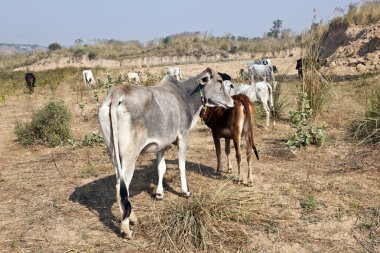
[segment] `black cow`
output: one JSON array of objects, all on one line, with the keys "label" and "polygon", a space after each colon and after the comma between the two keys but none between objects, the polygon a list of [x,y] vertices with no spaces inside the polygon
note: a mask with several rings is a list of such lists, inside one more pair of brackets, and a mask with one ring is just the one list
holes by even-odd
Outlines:
[{"label": "black cow", "polygon": [[29,89],[29,93],[33,93],[34,91],[34,90],[36,79],[33,73],[28,72],[28,73],[25,74],[25,79],[27,88]]},{"label": "black cow", "polygon": [[218,73],[221,77],[223,81],[227,80],[231,81],[232,80],[231,76],[225,73],[218,72]]},{"label": "black cow", "polygon": [[[296,61],[296,69],[298,72],[299,79],[303,77],[303,69],[305,69],[312,61],[312,59],[306,58],[301,58]],[[314,65],[317,70],[318,70],[323,66],[328,66],[328,64],[327,60],[322,58],[318,58],[316,61],[316,63]]]},{"label": "black cow", "polygon": [[298,71],[298,75],[300,79],[301,78],[303,77],[302,64],[302,58],[301,58],[297,60],[296,63],[296,70]]}]

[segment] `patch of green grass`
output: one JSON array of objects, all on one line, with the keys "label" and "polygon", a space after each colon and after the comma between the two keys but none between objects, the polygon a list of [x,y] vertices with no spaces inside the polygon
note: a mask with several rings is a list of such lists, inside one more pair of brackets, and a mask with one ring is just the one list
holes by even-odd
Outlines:
[{"label": "patch of green grass", "polygon": [[307,197],[301,201],[300,205],[303,210],[307,213],[310,213],[315,211],[320,208],[319,207],[320,205],[314,196],[309,194],[309,195],[305,196]]}]

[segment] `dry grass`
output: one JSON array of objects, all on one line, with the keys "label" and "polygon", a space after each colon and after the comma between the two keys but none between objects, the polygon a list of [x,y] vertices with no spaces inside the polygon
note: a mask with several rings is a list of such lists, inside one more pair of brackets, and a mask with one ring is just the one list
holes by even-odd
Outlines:
[{"label": "dry grass", "polygon": [[365,114],[363,119],[359,121],[356,125],[355,130],[355,137],[360,140],[360,143],[365,144],[375,144],[379,149],[380,145],[380,86],[378,85],[373,89],[369,98],[367,101]]},{"label": "dry grass", "polygon": [[[201,203],[212,203],[216,191],[231,193],[243,191],[226,202],[234,203],[234,197],[247,197],[241,209],[224,205],[219,214],[228,213],[235,210],[249,213],[241,217],[215,216],[219,223],[207,218],[205,223],[208,229],[215,223],[215,229],[223,229],[218,235],[212,229],[206,242],[210,252],[380,252],[380,238],[375,232],[379,225],[379,191],[380,169],[378,163],[379,151],[367,146],[358,146],[350,137],[350,127],[355,119],[360,118],[365,109],[361,101],[354,99],[352,95],[371,90],[374,84],[370,81],[365,86],[357,86],[360,79],[349,81],[343,81],[334,87],[336,97],[323,109],[323,116],[330,126],[326,131],[327,141],[319,148],[310,147],[294,155],[283,146],[291,130],[286,118],[278,123],[275,129],[265,129],[259,125],[255,128],[255,142],[260,152],[261,159],[253,164],[254,172],[254,186],[246,189],[234,184],[226,184],[225,180],[214,176],[216,161],[213,142],[210,131],[200,121],[190,135],[186,167],[188,183],[193,194],[193,198],[185,199],[180,197],[181,188],[177,162],[177,151],[175,147],[166,151],[167,171],[165,178],[165,198],[162,202],[152,200],[148,191],[150,182],[157,183],[157,172],[154,155],[146,154],[139,157],[130,189],[131,203],[140,222],[134,228],[136,232],[134,240],[127,241],[119,237],[120,211],[116,202],[114,169],[104,146],[76,147],[69,145],[52,149],[44,146],[23,147],[15,142],[14,123],[17,119],[30,118],[34,108],[39,108],[50,98],[51,91],[38,88],[33,95],[23,94],[21,86],[1,104],[0,125],[0,166],[0,214],[0,243],[3,252],[155,252],[166,251],[158,243],[161,236],[148,229],[163,229],[160,221],[169,205],[178,211],[193,210],[200,205],[197,210],[217,210],[206,207]],[[73,84],[82,85],[82,79],[79,74],[72,84],[67,77],[58,87],[56,93],[65,101],[73,115],[71,128],[74,139],[81,140],[90,131],[100,132],[96,116],[97,106],[92,91],[84,89],[81,97],[80,89],[73,89]],[[223,72],[236,73],[243,62],[217,62],[211,66]],[[297,90],[294,84],[295,70],[283,82],[283,89],[289,89],[291,99],[295,100]],[[201,72],[206,66],[198,64],[182,65],[185,73],[191,75]],[[274,64],[283,68],[294,63],[294,59],[272,59]],[[81,101],[85,104],[84,111],[89,117],[85,120],[78,105]],[[236,160],[231,158],[234,172],[231,176],[236,176]],[[97,77],[104,78],[107,73],[99,72]],[[107,94],[99,91],[99,101]],[[119,70],[109,70],[115,77]],[[154,68],[151,72],[158,73],[161,68]],[[192,244],[188,248],[196,252]],[[219,194],[219,199],[226,199]]]},{"label": "dry grass", "polygon": [[[307,99],[309,100],[311,109],[313,110],[313,116],[316,117],[322,110],[325,103],[330,97],[329,90],[331,86],[331,83],[323,72],[321,68],[324,59],[320,59],[321,47],[321,40],[325,32],[325,27],[319,26],[314,28],[308,33],[303,35],[303,45],[301,54],[302,60],[302,68],[303,76],[302,85],[299,92],[307,93]],[[300,108],[301,111],[304,111],[304,108]],[[302,107],[303,105],[299,105]]]},{"label": "dry grass", "polygon": [[380,1],[378,0],[367,0],[365,1],[364,1],[360,4],[351,4],[348,9],[348,11],[344,18],[344,20],[350,24],[363,25],[373,24],[379,21],[380,19]]},{"label": "dry grass", "polygon": [[158,244],[162,250],[173,252],[212,252],[217,251],[224,244],[237,248],[244,248],[249,240],[249,234],[244,230],[244,225],[250,225],[260,222],[260,216],[253,212],[252,207],[257,201],[256,197],[252,195],[250,191],[245,188],[236,188],[229,182],[220,185],[215,189],[202,193],[198,194],[187,200],[176,200],[168,204],[159,216],[159,220],[154,229],[154,236],[159,239]]}]

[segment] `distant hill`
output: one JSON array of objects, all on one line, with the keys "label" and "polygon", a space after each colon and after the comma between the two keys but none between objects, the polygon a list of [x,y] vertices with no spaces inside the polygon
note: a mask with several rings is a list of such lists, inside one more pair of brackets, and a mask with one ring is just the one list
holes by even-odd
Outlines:
[{"label": "distant hill", "polygon": [[36,51],[47,51],[47,47],[40,46],[36,44],[30,45],[32,44],[18,44],[4,43],[0,43],[0,55],[4,55],[28,53]]}]

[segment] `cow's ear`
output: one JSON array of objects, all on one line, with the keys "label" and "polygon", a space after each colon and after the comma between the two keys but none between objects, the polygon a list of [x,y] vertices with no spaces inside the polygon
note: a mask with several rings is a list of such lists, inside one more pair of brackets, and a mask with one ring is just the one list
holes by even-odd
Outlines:
[{"label": "cow's ear", "polygon": [[214,72],[211,68],[207,68],[207,69],[203,71],[203,72],[198,75],[197,74],[197,78],[200,84],[203,85],[204,85],[209,82],[213,75],[213,71]]}]

